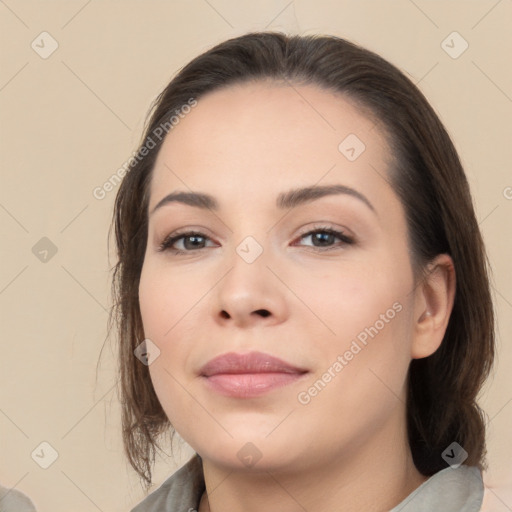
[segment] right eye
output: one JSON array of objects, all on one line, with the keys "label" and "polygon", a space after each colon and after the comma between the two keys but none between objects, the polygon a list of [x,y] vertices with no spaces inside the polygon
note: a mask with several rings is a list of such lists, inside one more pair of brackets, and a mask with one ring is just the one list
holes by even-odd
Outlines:
[{"label": "right eye", "polygon": [[[170,251],[176,254],[190,253],[196,250],[206,248],[206,242],[210,239],[202,233],[190,231],[185,233],[172,234],[166,237],[159,246],[159,252]],[[175,248],[175,244],[181,246]]]}]

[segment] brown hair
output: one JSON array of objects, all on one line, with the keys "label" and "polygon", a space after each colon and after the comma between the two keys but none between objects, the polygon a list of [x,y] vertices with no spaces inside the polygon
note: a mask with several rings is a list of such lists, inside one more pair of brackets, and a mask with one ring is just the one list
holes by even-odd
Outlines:
[{"label": "brown hair", "polygon": [[154,102],[138,154],[142,155],[122,181],[115,202],[112,225],[115,229],[118,258],[112,278],[113,305],[109,322],[109,333],[115,320],[119,338],[120,391],[124,448],[130,463],[149,488],[159,436],[170,428],[172,438],[174,431],[154,391],[147,367],[134,357],[134,349],[144,338],[138,298],[138,288],[147,240],[149,188],[153,166],[163,138],[148,152],[140,153],[147,139],[191,98],[198,99],[204,94],[233,84],[266,79],[294,84],[312,84],[343,95],[357,105],[379,125],[388,140],[393,159],[390,171],[391,181],[406,211],[413,269],[422,271],[437,254],[447,253],[453,258],[457,278],[455,302],[443,341],[439,349],[429,357],[412,361],[409,370],[407,409],[408,437],[414,461],[420,473],[429,476],[447,467],[440,454],[455,440],[469,453],[465,463],[484,469],[485,441],[484,414],[477,404],[477,395],[490,371],[494,356],[494,318],[485,251],[466,178],[455,149],[443,125],[419,89],[397,68],[374,53],[335,36],[293,36],[272,32],[248,34],[225,41],[195,58],[176,75]]}]

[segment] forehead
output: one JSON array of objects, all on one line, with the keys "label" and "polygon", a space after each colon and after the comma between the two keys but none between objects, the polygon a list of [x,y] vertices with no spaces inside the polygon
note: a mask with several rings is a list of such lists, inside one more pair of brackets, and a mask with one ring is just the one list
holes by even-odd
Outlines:
[{"label": "forehead", "polygon": [[150,207],[158,202],[160,196],[176,189],[184,190],[189,189],[257,197],[260,193],[268,195],[271,190],[281,191],[292,186],[302,186],[337,183],[366,189],[367,193],[386,184],[383,178],[390,161],[390,155],[384,136],[371,118],[367,116],[351,101],[339,94],[311,85],[298,85],[269,82],[251,82],[227,87],[199,98],[197,106],[190,110],[168,134],[159,153],[152,176]]}]

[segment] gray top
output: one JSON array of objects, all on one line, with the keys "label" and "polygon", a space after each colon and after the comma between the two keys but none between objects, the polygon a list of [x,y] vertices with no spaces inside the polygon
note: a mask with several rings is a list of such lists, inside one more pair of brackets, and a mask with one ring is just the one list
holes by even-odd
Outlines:
[{"label": "gray top", "polygon": [[14,488],[7,488],[0,485],[0,512],[36,512],[36,509],[33,503],[28,496]]},{"label": "gray top", "polygon": [[[479,512],[483,501],[484,487],[481,472],[477,467],[462,465],[454,469],[450,467],[440,471],[432,476],[389,512]],[[172,475],[159,487],[134,508],[130,512],[188,512],[197,511],[201,497],[205,487],[201,458],[197,454]]]}]

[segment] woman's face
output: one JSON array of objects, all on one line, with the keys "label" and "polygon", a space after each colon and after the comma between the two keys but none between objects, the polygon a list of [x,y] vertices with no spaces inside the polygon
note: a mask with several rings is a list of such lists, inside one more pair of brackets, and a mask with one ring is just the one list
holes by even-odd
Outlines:
[{"label": "woman's face", "polygon": [[[395,448],[381,443],[395,433],[399,444],[405,431],[406,376],[411,356],[414,290],[404,211],[389,182],[390,152],[379,129],[344,98],[313,86],[285,86],[262,82],[235,86],[205,95],[166,137],[155,166],[150,189],[148,240],[139,288],[140,305],[145,335],[161,351],[149,368],[155,391],[171,423],[179,433],[202,457],[224,467],[295,468],[347,458],[366,449],[369,458]],[[213,358],[229,353],[243,356],[252,352],[264,353],[261,365],[242,358],[203,368]],[[207,206],[191,197],[160,203],[166,196],[175,193],[209,195],[213,201]],[[267,354],[289,364],[285,368],[265,362]],[[160,243],[176,234],[183,235],[159,252]]]}]

